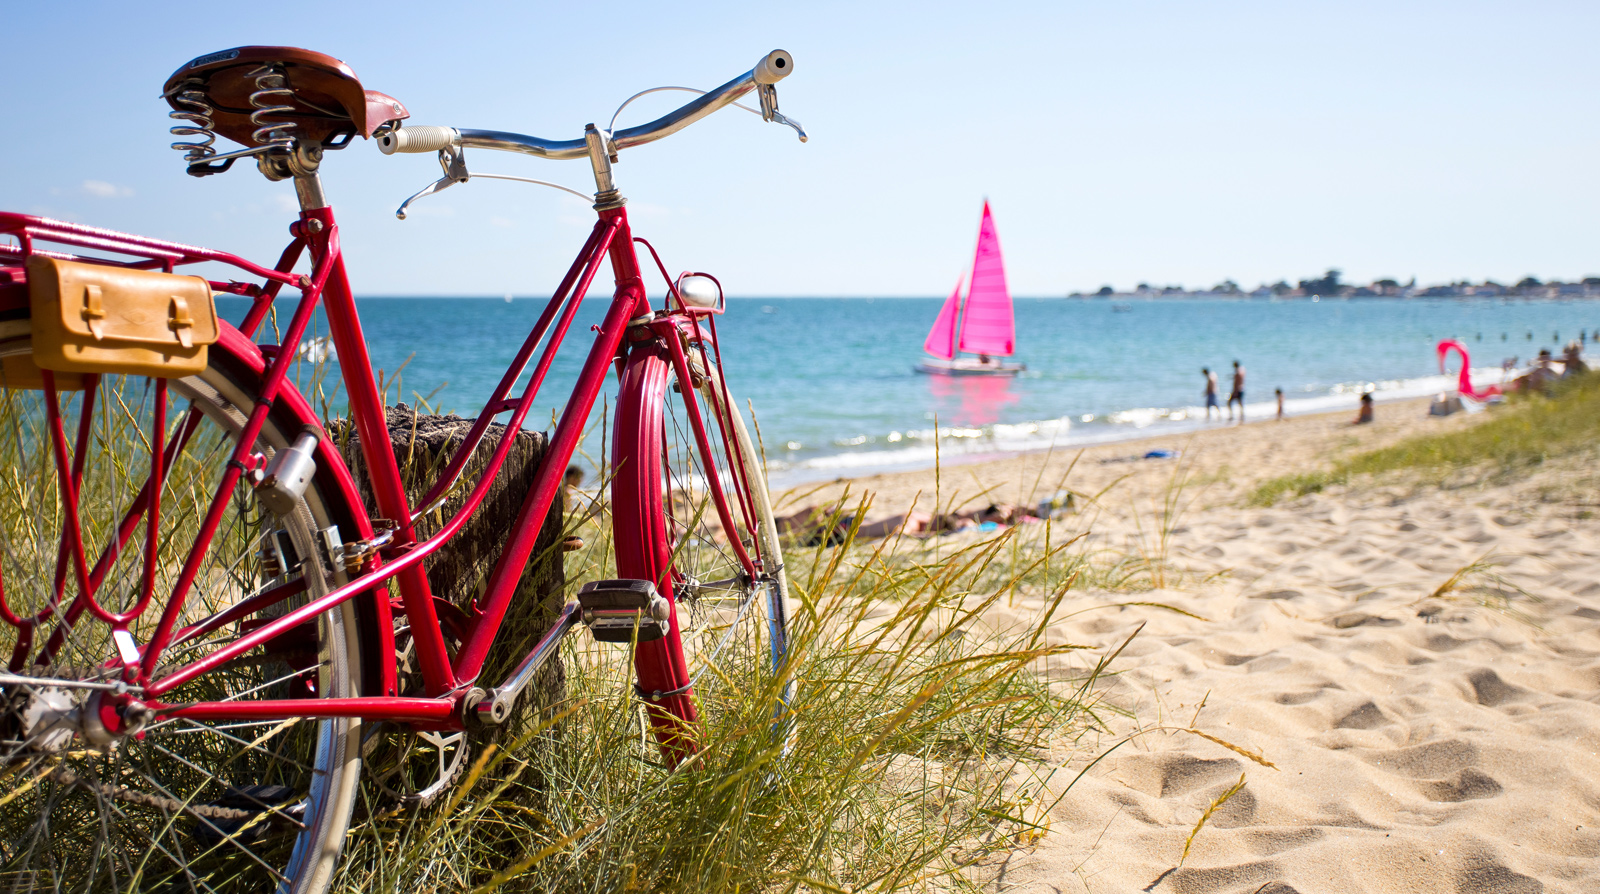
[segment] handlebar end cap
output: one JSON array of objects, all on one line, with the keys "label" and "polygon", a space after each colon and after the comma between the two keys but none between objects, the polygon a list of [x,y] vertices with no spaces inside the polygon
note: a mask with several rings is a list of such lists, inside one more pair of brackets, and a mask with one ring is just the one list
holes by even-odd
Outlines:
[{"label": "handlebar end cap", "polygon": [[775,49],[760,60],[754,70],[754,80],[759,84],[770,85],[775,84],[792,73],[794,65],[792,56],[788,52],[781,49]]}]

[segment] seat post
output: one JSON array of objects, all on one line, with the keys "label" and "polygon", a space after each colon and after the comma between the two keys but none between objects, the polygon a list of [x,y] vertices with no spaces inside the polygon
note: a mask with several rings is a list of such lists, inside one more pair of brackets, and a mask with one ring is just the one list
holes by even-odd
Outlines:
[{"label": "seat post", "polygon": [[319,174],[315,169],[307,173],[297,175],[293,178],[297,198],[302,211],[313,211],[328,207],[328,202],[322,187]]}]

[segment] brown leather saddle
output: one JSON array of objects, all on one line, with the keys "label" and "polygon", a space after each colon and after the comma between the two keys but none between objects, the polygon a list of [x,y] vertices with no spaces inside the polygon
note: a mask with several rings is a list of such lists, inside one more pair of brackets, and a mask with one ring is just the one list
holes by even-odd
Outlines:
[{"label": "brown leather saddle", "polygon": [[[251,148],[262,144],[251,137],[264,124],[275,122],[293,123],[293,135],[327,146],[340,146],[356,135],[369,139],[381,125],[410,117],[403,104],[385,94],[365,89],[349,66],[330,56],[299,48],[254,46],[229,49],[204,55],[185,63],[166,80],[162,95],[176,111],[195,111],[182,103],[181,94],[196,89],[203,90],[209,107],[210,131]],[[268,64],[282,68],[287,93],[260,94],[254,104],[250,98],[262,90],[257,71]],[[291,110],[262,114],[258,123],[249,116],[264,106],[285,106]]]}]

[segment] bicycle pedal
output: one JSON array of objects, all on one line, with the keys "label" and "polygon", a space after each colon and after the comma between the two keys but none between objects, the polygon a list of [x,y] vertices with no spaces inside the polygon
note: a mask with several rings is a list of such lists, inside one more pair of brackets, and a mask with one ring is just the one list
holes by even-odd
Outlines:
[{"label": "bicycle pedal", "polygon": [[602,580],[583,584],[578,594],[583,620],[597,641],[615,643],[646,642],[662,639],[669,630],[670,606],[665,598],[660,595],[652,582],[640,580]]}]

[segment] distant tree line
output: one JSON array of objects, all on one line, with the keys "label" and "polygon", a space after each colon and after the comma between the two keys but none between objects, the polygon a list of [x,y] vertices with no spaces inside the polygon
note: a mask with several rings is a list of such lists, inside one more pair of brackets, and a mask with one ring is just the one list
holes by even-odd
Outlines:
[{"label": "distant tree line", "polygon": [[[1552,297],[1600,297],[1600,275],[1569,282],[1557,280],[1543,281],[1530,275],[1509,286],[1491,280],[1475,283],[1466,280],[1419,287],[1414,278],[1404,284],[1392,278],[1377,279],[1366,285],[1345,283],[1338,268],[1330,268],[1321,277],[1301,279],[1294,286],[1283,280],[1273,283],[1263,283],[1254,290],[1245,291],[1233,279],[1226,279],[1207,289],[1190,290],[1180,285],[1155,286],[1141,281],[1131,293],[1143,295],[1186,295],[1195,294],[1261,297],[1338,297],[1349,298],[1372,297],[1464,297],[1468,296],[1545,298]],[[1111,285],[1105,285],[1092,294],[1096,297],[1108,297],[1119,294]],[[1088,297],[1082,293],[1074,293],[1072,297]]]}]

